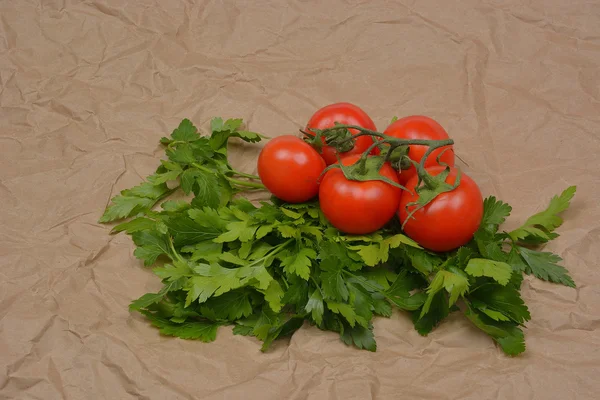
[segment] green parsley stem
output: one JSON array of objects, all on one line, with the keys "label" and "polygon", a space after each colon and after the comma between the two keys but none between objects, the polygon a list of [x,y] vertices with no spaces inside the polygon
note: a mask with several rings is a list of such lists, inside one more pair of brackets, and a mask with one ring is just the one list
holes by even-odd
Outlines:
[{"label": "green parsley stem", "polygon": [[253,182],[249,182],[236,179],[229,177],[225,177],[228,181],[232,183],[237,185],[251,188],[266,189],[266,187],[261,183]]},{"label": "green parsley stem", "polygon": [[251,179],[260,180],[260,177],[256,175],[250,174],[235,170],[232,170],[233,173],[238,176],[247,178]]},{"label": "green parsley stem", "polygon": [[313,276],[311,274],[310,278],[313,282],[314,283],[316,288],[318,289],[320,293],[323,298],[325,297],[321,289],[321,288]]},{"label": "green parsley stem", "polygon": [[261,258],[256,260],[249,264],[247,265],[252,266],[260,263],[266,259],[278,253],[282,250],[288,245],[295,240],[293,239],[288,239],[287,241],[276,246],[272,249],[264,256]]},{"label": "green parsley stem", "polygon": [[[365,279],[361,281],[361,285],[366,286],[368,286],[373,290],[385,296],[385,297],[389,297],[387,295],[376,286],[371,284],[367,279]],[[357,278],[358,277],[354,274],[346,270],[342,270],[345,274],[355,278]]]},{"label": "green parsley stem", "polygon": [[[236,179],[223,175],[225,179],[234,184],[240,186],[259,189],[266,189],[266,187],[261,183],[253,182],[249,182]],[[204,171],[210,173],[215,174],[215,171],[208,168],[200,164],[196,163],[192,163],[191,165],[196,168]]]},{"label": "green parsley stem", "polygon": [[200,164],[196,163],[192,163],[191,165],[196,168],[204,171],[210,173],[214,174],[215,172],[215,171],[208,168]]},{"label": "green parsley stem", "polygon": [[176,251],[172,238],[169,234],[168,236],[169,246],[175,257],[181,262],[185,262],[185,261],[181,255]]}]

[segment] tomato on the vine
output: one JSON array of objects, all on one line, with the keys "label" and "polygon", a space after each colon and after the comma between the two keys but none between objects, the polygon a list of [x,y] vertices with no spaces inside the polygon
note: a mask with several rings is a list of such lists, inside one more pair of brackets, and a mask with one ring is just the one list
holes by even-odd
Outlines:
[{"label": "tomato on the vine", "polygon": [[309,200],[317,195],[319,188],[318,179],[326,166],[324,161],[314,148],[296,136],[284,135],[271,139],[262,149],[258,158],[258,174],[262,182],[271,193],[282,200],[292,203],[297,203]]},{"label": "tomato on the vine", "polygon": [[[383,133],[390,136],[403,139],[445,140],[449,139],[449,135],[441,125],[433,119],[426,116],[414,115],[401,118],[389,125]],[[427,158],[424,167],[438,166],[437,157],[440,156],[440,162],[444,163],[452,167],[455,165],[455,156],[453,146],[445,146],[434,150]],[[409,145],[410,150],[408,154],[409,158],[418,163],[423,157],[428,149],[428,146],[422,145]],[[409,169],[402,170],[399,174],[399,180],[400,184],[405,185],[410,178],[416,175],[416,170],[413,164]]]},{"label": "tomato on the vine", "polygon": [[[368,234],[381,228],[394,217],[398,209],[402,189],[380,180],[362,181],[348,180],[341,169],[334,168],[326,172],[321,182],[319,190],[319,198],[321,210],[328,221],[340,231],[350,234]],[[396,171],[386,162],[381,168],[379,173],[394,182],[398,182]],[[354,164],[360,159],[360,155],[351,155],[341,159],[343,165],[348,166]]]},{"label": "tomato on the vine", "polygon": [[[334,127],[336,122],[340,124],[359,126],[363,128],[375,131],[376,127],[372,120],[365,111],[353,104],[346,102],[341,102],[328,105],[316,111],[309,120],[306,127],[306,132],[313,135],[316,134],[310,129],[325,129]],[[340,158],[356,154],[361,154],[373,144],[373,140],[371,136],[365,135],[354,140],[354,147],[350,150],[340,154]],[[336,151],[335,147],[324,145],[321,154],[327,165],[333,164],[337,162]],[[360,132],[355,129],[349,129],[351,135],[355,135]],[[373,154],[380,154],[377,148],[370,153]]]},{"label": "tomato on the vine", "polygon": [[[483,199],[480,189],[473,179],[461,172],[460,182],[457,188],[451,191],[439,194],[435,199],[425,206],[413,213],[404,226],[404,232],[423,247],[430,250],[439,252],[450,251],[468,243],[478,229],[483,217]],[[414,210],[417,206],[409,206],[407,211],[407,205],[417,200],[418,196],[414,189],[418,182],[418,176],[414,175],[405,185],[410,191],[403,191],[399,207],[399,217],[402,224],[406,221],[409,213]],[[456,182],[457,168],[451,168],[445,182],[452,185]],[[441,166],[436,166],[425,169],[432,175],[438,175],[446,168]]]}]

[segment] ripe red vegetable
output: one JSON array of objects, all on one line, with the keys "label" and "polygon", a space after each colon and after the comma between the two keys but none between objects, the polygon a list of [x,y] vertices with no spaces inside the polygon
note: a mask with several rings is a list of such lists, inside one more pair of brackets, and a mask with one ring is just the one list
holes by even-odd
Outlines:
[{"label": "ripe red vegetable", "polygon": [[[449,139],[449,136],[442,126],[434,120],[426,116],[415,115],[402,118],[389,125],[383,133],[390,136],[403,139],[411,139],[442,140]],[[455,156],[453,146],[445,146],[435,150],[428,156],[424,166],[429,167],[439,165],[436,160],[441,153],[440,161],[451,166],[455,166]],[[421,145],[410,145],[409,158],[416,162],[420,162],[429,146]],[[411,165],[409,169],[403,170],[399,173],[399,182],[404,186],[409,179],[416,175],[416,171],[415,167]]]},{"label": "ripe red vegetable", "polygon": [[318,179],[326,166],[324,161],[314,148],[300,138],[290,135],[283,135],[271,139],[260,152],[258,159],[258,174],[262,182],[271,193],[282,200],[291,203],[297,203],[309,200],[317,195],[319,188]]},{"label": "ripe red vegetable", "polygon": [[[483,215],[483,198],[479,188],[472,178],[461,172],[461,178],[459,186],[452,191],[439,194],[434,200],[413,214],[404,227],[405,234],[427,249],[439,252],[450,251],[468,243],[481,223]],[[416,201],[418,196],[414,191],[418,181],[418,176],[414,175],[405,185],[412,193],[403,190],[399,208],[399,217],[402,224],[406,221],[408,214],[417,206],[410,206],[407,211],[407,204]],[[457,176],[457,169],[452,167],[445,183],[454,184]],[[432,175],[439,175],[445,168],[441,166],[436,166],[425,169]]]},{"label": "ripe red vegetable", "polygon": [[[327,220],[335,227],[341,231],[350,234],[368,234],[381,228],[392,219],[397,211],[402,190],[388,183],[381,181],[355,181],[347,179],[341,169],[335,168],[326,172],[320,184],[319,193],[320,207]],[[379,170],[380,174],[395,182],[398,182],[396,171],[387,163]],[[353,155],[342,158],[342,164],[347,166],[355,164],[359,159],[361,155]]]},{"label": "ripe red vegetable", "polygon": [[[347,125],[354,125],[376,131],[375,124],[365,111],[353,104],[346,102],[341,102],[328,105],[316,111],[312,116],[308,122],[306,128],[307,133],[314,135],[315,133],[310,129],[325,129],[334,127],[335,122]],[[373,138],[367,135],[357,138],[354,142],[354,148],[339,155],[342,157],[358,154],[361,154],[373,144]],[[324,145],[321,154],[328,166],[337,162],[336,149],[331,146]],[[354,135],[360,132],[352,128],[349,132]],[[379,154],[379,150],[375,149],[371,154]]]}]

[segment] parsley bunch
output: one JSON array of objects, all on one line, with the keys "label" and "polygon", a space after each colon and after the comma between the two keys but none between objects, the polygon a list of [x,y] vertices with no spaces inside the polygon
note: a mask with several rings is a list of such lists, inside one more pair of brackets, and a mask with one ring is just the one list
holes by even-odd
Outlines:
[{"label": "parsley bunch", "polygon": [[[306,322],[324,330],[337,332],[345,343],[372,351],[377,350],[372,321],[375,316],[390,317],[394,307],[408,313],[420,335],[427,335],[452,312],[459,312],[494,340],[506,354],[516,355],[526,350],[522,328],[531,316],[519,292],[524,273],[572,287],[576,286],[557,255],[534,248],[559,236],[555,231],[562,223],[559,214],[566,209],[575,193],[573,186],[551,199],[547,209],[532,216],[520,227],[510,232],[500,231],[500,226],[510,214],[512,207],[493,197],[485,199],[483,220],[471,243],[449,253],[434,253],[426,250],[403,234],[397,221],[367,236],[346,235],[333,228],[322,215],[317,201],[299,204],[287,204],[275,199],[255,205],[239,194],[245,191],[265,188],[255,176],[233,170],[227,159],[227,141],[233,137],[249,142],[259,142],[264,136],[241,129],[243,120],[214,118],[211,123],[211,134],[203,137],[191,122],[185,118],[169,138],[161,138],[167,157],[146,181],[115,196],[99,221],[105,223],[129,218],[113,228],[113,233],[124,232],[130,235],[137,247],[134,254],[162,280],[163,288],[156,293],[147,293],[132,302],[129,308],[143,314],[162,334],[209,342],[215,339],[219,326],[232,325],[235,334],[254,336],[263,342],[262,349],[266,351],[274,340],[291,335]],[[164,200],[179,188],[190,200]]]}]

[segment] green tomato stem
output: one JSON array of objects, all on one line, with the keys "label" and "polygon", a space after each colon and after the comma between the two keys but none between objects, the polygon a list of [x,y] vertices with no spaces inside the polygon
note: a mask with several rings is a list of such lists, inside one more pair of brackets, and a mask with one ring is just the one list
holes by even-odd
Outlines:
[{"label": "green tomato stem", "polygon": [[375,131],[364,128],[354,125],[337,125],[337,126],[323,130],[323,134],[331,130],[343,128],[359,130],[359,132],[351,137],[343,140],[339,143],[352,140],[362,136],[376,136],[384,140],[378,142],[377,145],[387,143],[394,147],[402,145],[424,145],[434,149],[437,148],[454,144],[453,139],[439,140],[411,139],[402,139],[394,137]]},{"label": "green tomato stem", "polygon": [[366,159],[369,154],[375,147],[387,144],[390,146],[390,150],[386,156],[385,160],[387,161],[392,150],[400,146],[422,145],[429,147],[419,163],[414,163],[417,173],[426,186],[432,188],[437,185],[431,176],[425,171],[425,162],[429,155],[436,149],[454,144],[453,139],[439,140],[411,139],[403,139],[397,138],[375,131],[354,125],[337,125],[337,126],[323,130],[322,134],[325,135],[328,131],[342,128],[359,130],[359,132],[351,137],[343,140],[337,144],[340,144],[350,140],[354,140],[361,136],[368,136],[381,138],[383,140],[377,141],[363,153],[362,159]]},{"label": "green tomato stem", "polygon": [[362,157],[366,158],[373,150],[383,144],[384,142],[376,140],[374,140],[374,142],[368,149],[364,151]]}]

